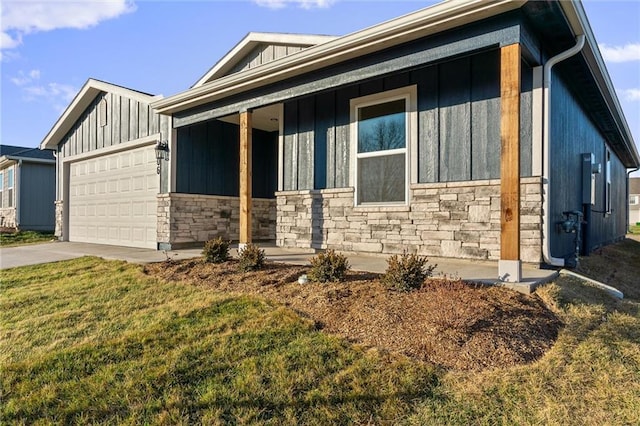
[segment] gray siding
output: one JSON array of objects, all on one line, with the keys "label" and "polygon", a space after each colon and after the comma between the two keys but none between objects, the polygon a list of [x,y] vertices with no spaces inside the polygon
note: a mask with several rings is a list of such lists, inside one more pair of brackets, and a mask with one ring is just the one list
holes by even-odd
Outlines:
[{"label": "gray siding", "polygon": [[[232,196],[239,196],[239,125],[213,120],[179,129],[177,138],[176,192],[181,193]],[[274,198],[277,182],[277,132],[267,132],[257,129],[252,129],[252,162],[253,166],[252,195],[256,198]]]},{"label": "gray siding", "polygon": [[[170,136],[170,117],[160,116],[152,111],[149,104],[111,93],[102,92],[93,101],[59,144],[59,150],[63,157],[85,153],[152,135],[162,131],[162,139],[167,140]],[[106,125],[101,125],[100,120],[99,105],[102,100],[106,101],[107,115]]]},{"label": "gray siding", "polygon": [[20,199],[19,208],[19,220],[20,228],[26,230],[53,231],[55,224],[55,209],[54,205],[55,195],[55,164],[44,164],[23,162],[20,169],[19,194]]},{"label": "gray siding", "polygon": [[[561,76],[555,74],[551,99],[551,133],[550,137],[551,149],[550,179],[551,187],[549,196],[551,201],[550,213],[552,225],[563,220],[562,211],[582,210],[581,188],[581,153],[594,153],[596,162],[602,164],[602,173],[596,176],[596,200],[588,227],[590,231],[591,249],[624,237],[626,230],[626,169],[611,150],[612,165],[612,214],[596,213],[606,211],[605,199],[606,159],[607,142],[585,111],[579,104]],[[551,238],[551,254],[555,257],[563,257],[571,254],[574,250],[573,235],[563,233],[552,227]]]},{"label": "gray siding", "polygon": [[233,67],[226,75],[232,74],[238,72],[248,69],[253,68],[299,51],[306,47],[295,45],[272,44],[262,43],[254,48]]},{"label": "gray siding", "polygon": [[[493,50],[479,54],[349,86],[298,100],[285,102],[284,129],[284,190],[297,190],[345,187],[349,185],[350,146],[349,141],[350,99],[410,85],[417,84],[419,125],[418,146],[418,182],[438,182],[495,179],[500,178],[500,125],[499,50]],[[531,176],[531,68],[524,64],[523,69],[521,124],[521,176]]]}]

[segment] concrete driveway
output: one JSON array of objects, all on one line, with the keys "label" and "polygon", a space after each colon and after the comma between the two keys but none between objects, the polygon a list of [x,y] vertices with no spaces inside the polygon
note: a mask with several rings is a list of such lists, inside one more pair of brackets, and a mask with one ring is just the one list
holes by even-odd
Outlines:
[{"label": "concrete driveway", "polygon": [[[39,264],[72,259],[84,256],[97,256],[105,259],[122,260],[134,263],[146,263],[164,261],[167,257],[164,252],[149,249],[71,242],[54,242],[50,243],[37,244],[14,247],[0,248],[0,269]],[[174,259],[182,259],[201,256],[202,249],[197,248],[170,252],[169,255]]]}]

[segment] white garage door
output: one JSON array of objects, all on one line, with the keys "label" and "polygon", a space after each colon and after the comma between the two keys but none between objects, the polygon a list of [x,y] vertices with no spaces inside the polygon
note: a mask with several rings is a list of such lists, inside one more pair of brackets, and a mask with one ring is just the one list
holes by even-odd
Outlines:
[{"label": "white garage door", "polygon": [[69,191],[69,240],[74,241],[148,248],[156,248],[157,206],[157,198],[159,178],[156,172],[156,163],[153,144],[151,145],[81,161],[70,164]]}]

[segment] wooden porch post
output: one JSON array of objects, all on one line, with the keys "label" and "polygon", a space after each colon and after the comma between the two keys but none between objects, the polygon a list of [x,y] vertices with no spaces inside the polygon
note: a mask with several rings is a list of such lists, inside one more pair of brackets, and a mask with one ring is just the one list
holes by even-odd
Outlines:
[{"label": "wooden porch post", "polygon": [[240,180],[239,184],[240,206],[239,229],[239,249],[242,249],[247,244],[252,242],[251,228],[252,228],[251,220],[252,212],[252,121],[252,115],[251,111],[240,112],[240,161],[239,170]]},{"label": "wooden porch post", "polygon": [[499,278],[504,281],[513,282],[521,282],[520,239],[520,99],[521,77],[521,49],[520,44],[514,44],[501,48],[501,71],[500,78],[501,100],[501,185],[500,189],[501,201],[501,224],[500,247]]}]

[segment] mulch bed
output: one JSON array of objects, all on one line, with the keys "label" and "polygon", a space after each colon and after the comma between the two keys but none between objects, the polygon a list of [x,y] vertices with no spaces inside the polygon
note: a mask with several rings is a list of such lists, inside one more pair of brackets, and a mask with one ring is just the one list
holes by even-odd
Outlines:
[{"label": "mulch bed", "polygon": [[169,261],[146,265],[145,273],[167,280],[186,282],[221,292],[258,295],[282,304],[313,320],[323,331],[340,336],[353,343],[399,353],[449,369],[472,370],[519,365],[535,361],[551,348],[557,337],[561,322],[535,295],[528,296],[498,287],[467,284],[461,281],[442,279],[429,279],[422,289],[408,293],[389,291],[378,281],[378,274],[350,272],[345,283],[309,283],[302,285],[297,282],[299,276],[308,272],[308,267],[269,263],[260,271],[243,273],[238,271],[235,260],[220,264],[204,263],[201,258],[181,261]]}]

